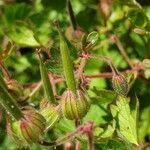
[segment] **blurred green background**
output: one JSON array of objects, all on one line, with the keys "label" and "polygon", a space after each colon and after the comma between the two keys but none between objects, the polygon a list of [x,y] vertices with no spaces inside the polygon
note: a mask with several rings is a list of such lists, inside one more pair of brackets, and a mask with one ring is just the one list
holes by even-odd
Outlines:
[{"label": "blurred green background", "polygon": [[[47,48],[51,53],[52,57],[47,66],[48,70],[61,75],[62,69],[59,54],[59,43],[58,34],[53,21],[59,21],[61,28],[65,32],[70,25],[70,22],[66,7],[66,0],[0,0],[0,53],[4,50],[8,41],[11,41],[15,46],[11,52],[10,56],[4,61],[10,73],[12,78],[23,84],[32,83],[36,82],[40,80],[39,66],[36,54],[35,53],[35,48],[42,46]],[[97,46],[104,42],[104,44],[91,53],[99,55],[105,55],[111,58],[116,67],[122,71],[130,68],[120,53],[115,44],[111,43],[106,43],[110,35],[115,34],[119,37],[128,55],[133,62],[142,62],[145,58],[150,59],[150,34],[141,34],[134,32],[135,27],[145,32],[149,32],[150,28],[150,0],[138,0],[139,4],[132,0],[71,0],[73,8],[78,24],[87,34],[93,31],[97,31],[99,34],[99,39],[97,42]],[[139,119],[140,125],[139,129],[140,137],[143,141],[150,142],[150,72],[142,71],[144,79],[138,78],[135,82],[132,88],[132,92],[136,94],[140,101],[140,115]],[[4,112],[0,110],[0,150],[14,150],[18,148],[12,143],[10,141],[6,134]],[[111,70],[105,64],[95,60],[89,60],[85,68],[85,74],[95,74],[101,72],[108,72]],[[110,83],[110,79],[95,78],[90,80],[90,89],[96,88],[98,90],[106,88],[107,89],[111,89]],[[31,149],[49,149],[33,145]],[[41,95],[38,95],[39,97],[35,99],[35,106],[37,101],[41,98]],[[105,144],[102,149],[109,149]],[[106,5],[106,9],[102,8],[102,5]],[[72,53],[75,60],[76,55]],[[61,86],[57,88],[61,91]],[[102,116],[104,113],[100,110]],[[107,145],[113,145],[111,142]],[[34,99],[30,101],[34,103]],[[101,118],[99,122],[103,122]],[[123,150],[123,147],[119,148]],[[109,3],[104,4],[105,2]]]}]

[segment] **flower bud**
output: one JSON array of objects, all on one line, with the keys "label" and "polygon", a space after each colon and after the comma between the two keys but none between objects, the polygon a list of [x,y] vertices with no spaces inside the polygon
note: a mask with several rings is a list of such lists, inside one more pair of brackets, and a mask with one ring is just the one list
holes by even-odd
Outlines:
[{"label": "flower bud", "polygon": [[40,107],[40,112],[44,117],[46,120],[46,130],[47,130],[53,127],[55,124],[59,119],[61,114],[60,113],[60,106],[55,106],[55,105],[50,103],[47,99],[43,99],[41,102]]},{"label": "flower bud", "polygon": [[71,25],[70,27],[68,27],[65,34],[68,40],[75,42],[80,42],[82,38],[85,33],[83,31],[80,27],[77,27],[77,30],[74,30]]},{"label": "flower bud", "polygon": [[8,91],[10,92],[14,99],[16,99],[18,102],[22,100],[22,98],[21,98],[23,95],[23,89],[21,85],[16,81],[14,80],[9,80],[11,81],[7,82]]},{"label": "flower bud", "polygon": [[150,59],[144,59],[142,63],[142,64],[145,70],[146,69],[150,69]]},{"label": "flower bud", "polygon": [[134,28],[133,31],[138,34],[143,35],[147,34],[146,33],[146,31],[142,29],[138,28]]},{"label": "flower bud", "polygon": [[118,75],[114,75],[112,78],[112,84],[114,91],[118,94],[122,95],[126,95],[128,92],[128,84],[126,79],[123,75],[119,74]]},{"label": "flower bud", "polygon": [[80,119],[84,117],[88,111],[89,109],[90,104],[89,103],[87,98],[81,90],[77,90],[77,94],[74,94],[71,90],[67,90],[67,92],[66,90],[62,96],[62,111],[66,118],[71,120],[76,119]]},{"label": "flower bud", "polygon": [[23,111],[23,113],[24,117],[19,120],[20,128],[22,135],[27,142],[30,143],[36,143],[39,139],[40,137],[44,132],[46,124],[46,121],[44,117],[37,112],[31,107],[25,107]]},{"label": "flower bud", "polygon": [[42,133],[44,133],[46,121],[45,121],[44,117],[37,112],[32,107],[26,106],[28,107],[24,107],[23,112],[23,117],[18,121],[13,121],[9,119],[8,118],[7,125],[7,132],[11,139],[17,144],[25,144],[30,143],[28,144],[35,143],[39,140],[40,135],[41,137]]}]

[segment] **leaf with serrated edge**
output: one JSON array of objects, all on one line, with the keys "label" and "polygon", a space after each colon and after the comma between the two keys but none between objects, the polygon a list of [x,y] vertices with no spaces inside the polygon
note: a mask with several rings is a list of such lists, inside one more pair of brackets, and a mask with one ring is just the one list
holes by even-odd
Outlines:
[{"label": "leaf with serrated edge", "polygon": [[127,98],[123,96],[118,96],[117,102],[117,106],[118,110],[116,109],[118,112],[117,116],[116,116],[118,121],[119,129],[120,134],[130,142],[134,144],[138,145],[137,137],[136,122],[136,118],[133,116],[132,115],[129,104],[129,98]]}]

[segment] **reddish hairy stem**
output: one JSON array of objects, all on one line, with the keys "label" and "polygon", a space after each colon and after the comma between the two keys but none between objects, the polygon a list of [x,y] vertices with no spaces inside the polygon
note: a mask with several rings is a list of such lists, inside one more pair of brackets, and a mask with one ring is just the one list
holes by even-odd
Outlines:
[{"label": "reddish hairy stem", "polygon": [[[112,72],[102,72],[104,73],[93,74],[89,75],[91,74],[87,75],[89,74],[82,74],[81,76],[86,78],[90,78],[88,79],[93,78],[110,78],[114,75],[113,74]],[[55,85],[56,83],[57,85],[57,83],[65,81],[65,79],[61,76],[57,75],[53,75]],[[123,71],[120,73],[131,73],[138,72],[143,69],[140,67],[136,67],[136,68],[128,70]],[[35,83],[29,83],[22,85],[26,88],[30,88],[32,89],[36,88],[37,84],[39,84],[39,82]],[[139,75],[139,77],[147,81],[148,83],[149,80],[144,78],[142,75]]]},{"label": "reddish hairy stem", "polygon": [[11,80],[11,77],[7,69],[2,61],[0,61],[0,65],[3,73],[7,81]]},{"label": "reddish hairy stem", "polygon": [[93,75],[88,75],[84,74],[83,76],[86,78],[110,78],[114,75],[113,74],[112,72],[107,72],[105,73],[101,73]]},{"label": "reddish hairy stem", "polygon": [[55,97],[57,94],[56,85],[55,80],[52,73],[49,73],[49,78],[52,86],[52,90],[54,94]]},{"label": "reddish hairy stem", "polygon": [[[45,146],[54,146],[52,147],[57,146],[63,144],[68,141],[72,140],[73,139],[80,134],[87,134],[91,132],[92,130],[90,129],[93,129],[93,123],[89,122],[87,123],[86,123],[82,125],[79,126],[76,130],[72,132],[67,134],[66,136],[55,141],[49,142],[41,140],[37,142],[40,143],[38,144]],[[91,148],[90,150],[92,150]]]},{"label": "reddish hairy stem", "polygon": [[128,55],[125,50],[119,38],[117,37],[119,36],[114,35],[113,34],[110,38],[111,41],[116,43],[117,46],[120,52],[124,58],[131,68],[133,68],[133,66]]},{"label": "reddish hairy stem", "polygon": [[[80,150],[80,141],[76,140],[75,146],[75,150]],[[77,128],[80,124],[80,121],[81,120],[77,119],[75,121],[75,125]]]},{"label": "reddish hairy stem", "polygon": [[93,150],[93,133],[92,132],[87,134],[88,138],[88,150]]},{"label": "reddish hairy stem", "polygon": [[83,72],[86,62],[86,58],[81,58],[80,64],[77,72],[77,83],[80,78]]}]

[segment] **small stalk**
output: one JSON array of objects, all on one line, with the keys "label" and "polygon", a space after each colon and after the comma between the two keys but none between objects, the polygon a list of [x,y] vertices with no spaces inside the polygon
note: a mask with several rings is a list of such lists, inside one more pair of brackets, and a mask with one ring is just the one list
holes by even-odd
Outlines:
[{"label": "small stalk", "polygon": [[7,81],[11,80],[11,77],[7,69],[2,61],[0,61],[0,65],[3,73]]},{"label": "small stalk", "polygon": [[56,101],[53,93],[52,86],[49,79],[47,70],[44,64],[40,55],[39,53],[40,67],[40,72],[43,85],[45,93],[45,94],[47,98],[50,102],[55,103]]},{"label": "small stalk", "polygon": [[[75,148],[75,150],[80,150],[81,148],[81,142],[80,141],[76,139]],[[78,128],[80,124],[80,119],[76,119],[75,121],[75,125],[77,129]]]},{"label": "small stalk", "polygon": [[83,72],[84,68],[86,64],[86,58],[82,57],[84,58],[81,58],[80,65],[78,69],[77,76],[77,81],[78,83]]},{"label": "small stalk", "polygon": [[93,133],[92,132],[89,134],[87,134],[88,138],[88,150],[93,150]]},{"label": "small stalk", "polygon": [[[6,88],[6,85],[2,85],[5,84],[5,83],[2,77],[0,75],[0,101],[1,105],[5,108],[7,112],[11,115],[17,120],[19,120],[22,116],[23,118],[23,115],[17,104],[14,99],[9,93]],[[4,84],[1,84],[2,83]]]},{"label": "small stalk", "polygon": [[74,15],[74,14],[70,0],[67,0],[67,6],[68,12],[70,19],[71,24],[75,32],[76,29],[77,31],[77,24],[76,19]]},{"label": "small stalk", "polygon": [[133,66],[128,55],[121,42],[119,38],[115,35],[114,35],[112,36],[111,37],[111,41],[112,39],[113,43],[114,41],[117,46],[121,54],[124,58],[125,60],[132,69],[133,69]]},{"label": "small stalk", "polygon": [[67,43],[66,44],[65,39],[60,30],[58,26],[59,37],[60,39],[60,50],[62,61],[64,73],[68,89],[74,92],[75,94],[76,92],[76,82],[74,76],[73,68],[73,64],[71,58],[70,59],[69,49]]},{"label": "small stalk", "polygon": [[75,150],[81,150],[81,142],[77,140],[76,139]]},{"label": "small stalk", "polygon": [[1,86],[7,89],[7,86],[4,80],[3,79],[3,78],[0,74],[0,86]]},{"label": "small stalk", "polygon": [[104,61],[105,62],[109,65],[112,71],[113,75],[119,75],[120,74],[116,67],[114,66],[110,58],[109,58],[105,56],[101,56],[97,57],[98,56],[91,56],[93,55],[89,56],[89,58],[93,58]]},{"label": "small stalk", "polygon": [[[97,127],[92,125],[94,124],[90,122],[89,122],[87,123],[86,123],[82,125],[81,125],[77,128],[76,129],[76,130],[66,134],[65,136],[60,138],[55,141],[50,142],[44,141],[42,140],[37,142],[41,145],[48,146],[58,146],[74,139],[78,136],[82,134],[84,134],[89,135],[89,133],[91,137],[90,138],[90,143],[89,141],[90,145],[90,148],[93,148],[93,133],[92,135],[93,131],[93,128]],[[92,150],[94,149],[89,149]]]}]

